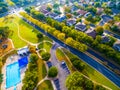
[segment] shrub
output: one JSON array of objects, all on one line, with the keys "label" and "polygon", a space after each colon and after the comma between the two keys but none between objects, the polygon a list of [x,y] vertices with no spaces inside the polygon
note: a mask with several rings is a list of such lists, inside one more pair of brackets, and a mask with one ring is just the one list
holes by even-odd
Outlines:
[{"label": "shrub", "polygon": [[49,54],[51,53],[46,52],[44,53],[42,53],[42,59],[46,61],[48,61],[51,55]]},{"label": "shrub", "polygon": [[58,73],[58,72],[57,68],[53,66],[53,67],[50,68],[48,72],[48,76],[51,77],[56,77]]}]

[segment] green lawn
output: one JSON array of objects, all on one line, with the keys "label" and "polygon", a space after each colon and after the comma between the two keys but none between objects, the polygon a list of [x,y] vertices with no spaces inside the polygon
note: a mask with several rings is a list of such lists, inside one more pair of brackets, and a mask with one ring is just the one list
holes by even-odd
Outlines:
[{"label": "green lawn", "polygon": [[48,42],[42,42],[44,43],[40,43],[38,47],[40,49],[44,49],[48,52],[50,52],[50,50],[52,46],[52,44]]},{"label": "green lawn", "polygon": [[[83,72],[82,71],[83,74],[88,76],[88,77],[94,81],[95,81],[110,88],[113,90],[120,90],[120,88],[119,88],[115,85],[103,75],[97,71],[87,64],[85,62],[81,61],[82,62],[85,64],[85,68]],[[65,49],[62,50],[66,53],[66,54],[68,57],[72,57],[70,56],[74,55]]]},{"label": "green lawn", "polygon": [[62,51],[62,50],[58,48],[56,51],[56,56],[59,61],[65,61],[67,65],[71,72],[74,72],[75,70],[68,59]]},{"label": "green lawn", "polygon": [[[14,23],[9,23],[5,25],[4,26],[8,26],[10,28],[10,30],[12,30],[13,31],[13,34],[8,37],[12,39],[13,43],[14,44],[15,48],[20,48],[28,44],[20,39],[18,36],[17,27]],[[0,24],[1,25],[1,24]],[[2,26],[3,26],[3,25]]]},{"label": "green lawn", "polygon": [[[38,43],[38,40],[36,36],[37,32],[38,31],[27,23],[20,19],[17,21],[19,22],[20,34],[23,38],[33,43]],[[35,33],[35,31],[36,31],[36,32]]]},{"label": "green lawn", "polygon": [[39,85],[37,90],[53,90],[53,88],[50,80],[45,80],[44,82]]},{"label": "green lawn", "polygon": [[85,69],[85,70],[87,73],[88,77],[89,77],[93,80],[104,85],[105,85],[113,90],[120,90],[120,88],[119,88],[116,86],[108,79],[100,73],[89,66],[88,65]]},{"label": "green lawn", "polygon": [[39,78],[38,76],[39,81],[43,79],[47,74],[47,71],[44,63],[43,60],[39,59],[37,63],[38,63],[38,74]]},{"label": "green lawn", "polygon": [[[14,15],[11,15],[15,18],[11,19],[8,19],[7,22],[3,22],[4,18],[0,18],[0,25],[1,27],[8,26],[13,33],[11,34],[9,38],[11,38],[13,41],[15,48],[19,48],[23,47],[27,45],[27,43],[21,40],[18,36],[18,28],[17,24],[19,24],[20,34],[21,37],[29,41],[30,42],[34,43],[38,43],[38,40],[36,36],[37,33],[39,32],[40,34],[40,32],[27,23],[20,18]],[[44,37],[44,38],[39,41],[40,42],[44,40],[47,40],[52,42],[52,40],[45,36]]]}]

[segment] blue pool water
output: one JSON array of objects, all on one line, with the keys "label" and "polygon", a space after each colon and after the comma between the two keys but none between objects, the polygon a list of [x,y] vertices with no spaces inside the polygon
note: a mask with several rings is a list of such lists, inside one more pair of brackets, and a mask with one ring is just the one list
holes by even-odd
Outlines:
[{"label": "blue pool water", "polygon": [[8,65],[6,69],[6,88],[11,88],[9,87],[15,86],[21,81],[20,78],[20,71],[18,62],[15,62],[15,63]]}]

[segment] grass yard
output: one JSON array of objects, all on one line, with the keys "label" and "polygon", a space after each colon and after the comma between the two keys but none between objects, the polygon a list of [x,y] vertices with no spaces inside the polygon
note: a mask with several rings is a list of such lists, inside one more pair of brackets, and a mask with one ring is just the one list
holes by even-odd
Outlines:
[{"label": "grass yard", "polygon": [[52,46],[52,44],[48,42],[42,42],[44,43],[40,43],[38,47],[40,49],[44,49],[48,52],[50,52],[50,50]]},{"label": "grass yard", "polygon": [[[27,43],[21,40],[18,36],[18,27],[20,31],[20,36],[25,39],[29,41],[30,42],[34,43],[38,43],[38,38],[37,40],[36,34],[39,32],[40,34],[40,32],[27,23],[20,18],[14,15],[10,15],[14,18],[10,19],[8,19],[7,22],[3,22],[4,20],[4,18],[0,18],[0,25],[1,27],[6,26],[8,26],[13,33],[11,34],[9,38],[11,38],[13,41],[15,48],[20,48],[26,45],[27,45]],[[43,40],[47,40],[52,41],[52,40],[45,36],[43,39]]]},{"label": "grass yard", "polygon": [[65,61],[67,65],[71,72],[74,72],[75,70],[73,66],[72,67],[71,63],[65,55],[62,50],[58,48],[56,51],[56,56],[59,61]]},{"label": "grass yard", "polygon": [[38,63],[38,71],[39,79],[38,77],[39,81],[43,79],[47,74],[47,71],[44,63],[43,60],[39,59],[37,63]]},{"label": "grass yard", "polygon": [[112,83],[109,79],[105,78],[105,76],[104,76],[100,73],[89,66],[88,65],[85,69],[85,70],[87,73],[88,77],[89,77],[93,80],[106,86],[112,89],[113,90],[120,90],[120,88],[119,88]]},{"label": "grass yard", "polygon": [[[81,72],[85,75],[86,75],[92,80],[97,82],[110,88],[113,90],[120,90],[120,88],[119,88],[109,80],[103,75],[97,71],[87,64],[85,62],[81,61],[82,62],[85,64],[85,68],[83,72]],[[71,57],[73,54],[65,49],[62,50],[65,52],[68,57]]]},{"label": "grass yard", "polygon": [[45,80],[44,82],[39,85],[37,90],[53,90],[53,88],[50,80]]},{"label": "grass yard", "polygon": [[12,29],[13,34],[12,32],[12,36],[11,34],[9,38],[11,38],[15,47],[15,48],[19,48],[25,46],[27,44],[18,37],[17,26],[12,22],[7,23],[3,22],[4,18],[0,18],[0,27],[8,26],[11,31]]}]

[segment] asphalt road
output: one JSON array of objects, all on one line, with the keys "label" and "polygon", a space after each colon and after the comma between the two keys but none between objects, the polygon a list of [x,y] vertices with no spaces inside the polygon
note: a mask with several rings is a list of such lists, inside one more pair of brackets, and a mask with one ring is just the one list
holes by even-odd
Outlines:
[{"label": "asphalt road", "polygon": [[88,49],[87,52],[88,52],[92,55],[99,59],[100,60],[104,62],[107,62],[107,65],[111,67],[112,69],[116,69],[120,70],[120,67],[117,66],[112,63],[98,54],[93,51],[94,50]]},{"label": "asphalt road", "polygon": [[116,34],[111,32],[112,31],[105,30],[104,33],[106,33],[110,35],[111,35],[117,39],[120,39],[120,36]]},{"label": "asphalt road", "polygon": [[103,65],[96,61],[92,58],[81,52],[76,49],[73,48],[67,45],[54,37],[50,34],[46,32],[37,26],[31,23],[28,24],[30,24],[41,32],[45,35],[47,36],[56,42],[63,47],[67,49],[72,52],[72,53],[76,55],[80,58],[85,62],[101,73],[105,76],[115,84],[119,87],[120,87],[120,77],[107,68]]}]

